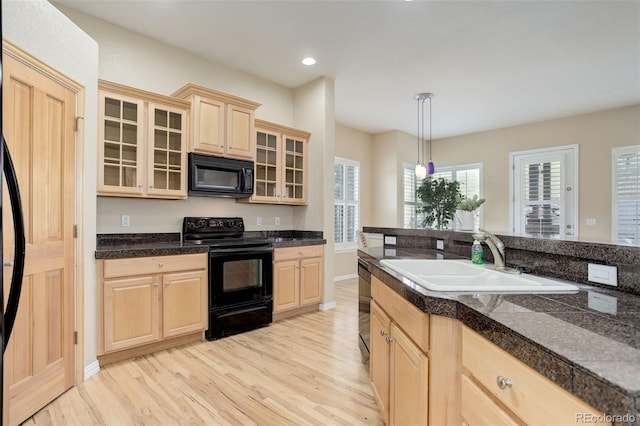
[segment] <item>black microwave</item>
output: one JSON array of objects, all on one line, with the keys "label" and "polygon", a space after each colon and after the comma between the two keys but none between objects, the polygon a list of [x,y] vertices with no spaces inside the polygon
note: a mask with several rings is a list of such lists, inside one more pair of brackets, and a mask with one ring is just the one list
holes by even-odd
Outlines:
[{"label": "black microwave", "polygon": [[252,195],[254,184],[253,179],[254,163],[251,161],[235,159],[196,153],[189,153],[188,164],[189,169],[188,180],[188,195],[220,197],[232,197],[237,198],[248,197]]}]

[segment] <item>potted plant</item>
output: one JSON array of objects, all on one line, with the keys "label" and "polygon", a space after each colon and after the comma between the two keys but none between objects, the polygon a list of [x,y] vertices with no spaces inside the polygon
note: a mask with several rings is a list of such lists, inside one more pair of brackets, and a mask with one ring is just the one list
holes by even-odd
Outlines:
[{"label": "potted plant", "polygon": [[418,212],[426,214],[422,223],[423,228],[430,227],[435,223],[436,229],[441,230],[446,227],[453,218],[455,214],[458,203],[460,202],[461,196],[459,189],[459,182],[455,181],[450,181],[443,178],[438,178],[426,177],[416,191],[417,196],[425,205],[418,208]]},{"label": "potted plant", "polygon": [[485,202],[485,198],[479,198],[476,194],[471,198],[469,198],[462,196],[457,206],[457,222],[459,230],[474,230],[475,224],[475,211]]}]

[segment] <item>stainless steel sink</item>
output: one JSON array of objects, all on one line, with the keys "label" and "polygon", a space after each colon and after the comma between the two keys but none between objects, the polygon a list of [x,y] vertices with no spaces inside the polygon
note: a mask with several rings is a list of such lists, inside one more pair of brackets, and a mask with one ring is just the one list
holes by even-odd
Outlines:
[{"label": "stainless steel sink", "polygon": [[527,292],[534,293],[539,292],[578,291],[576,286],[555,280],[531,275],[519,275],[509,274],[492,269],[489,265],[476,265],[467,260],[400,259],[385,259],[380,261],[381,265],[401,274],[417,284],[429,290],[436,291],[463,292]]}]

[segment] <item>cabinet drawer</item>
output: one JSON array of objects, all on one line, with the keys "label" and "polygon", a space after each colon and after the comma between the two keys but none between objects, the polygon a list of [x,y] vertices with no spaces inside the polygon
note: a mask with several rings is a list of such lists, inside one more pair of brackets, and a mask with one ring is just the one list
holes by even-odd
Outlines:
[{"label": "cabinet drawer", "polygon": [[[603,415],[584,402],[483,337],[467,327],[463,327],[462,349],[462,365],[468,375],[490,392],[492,396],[511,410],[527,424],[576,424],[576,414],[581,413],[599,416]],[[497,380],[499,376],[511,380],[512,384],[502,389],[498,386]]]},{"label": "cabinet drawer", "polygon": [[110,259],[104,260],[104,278],[123,277],[159,273],[194,270],[207,268],[207,253],[167,256],[115,259]]},{"label": "cabinet drawer", "polygon": [[319,257],[323,256],[324,250],[324,245],[313,245],[309,246],[290,247],[280,248],[275,248],[274,251],[273,260],[276,261],[304,258],[307,257]]},{"label": "cabinet drawer", "polygon": [[372,286],[371,290],[372,296],[376,303],[381,306],[409,337],[420,347],[422,351],[427,352],[429,345],[429,319],[428,314],[424,313],[407,301],[394,291],[388,287],[377,278],[372,276]]}]

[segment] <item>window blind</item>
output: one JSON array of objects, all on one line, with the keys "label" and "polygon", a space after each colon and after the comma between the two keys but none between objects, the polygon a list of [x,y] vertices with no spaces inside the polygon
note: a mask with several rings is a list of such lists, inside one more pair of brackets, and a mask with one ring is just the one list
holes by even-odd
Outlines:
[{"label": "window blind", "polygon": [[620,242],[629,243],[636,243],[640,242],[640,146],[627,147],[614,149],[613,160],[613,174],[614,190],[613,199],[614,212],[613,216],[614,224],[614,239]]}]

